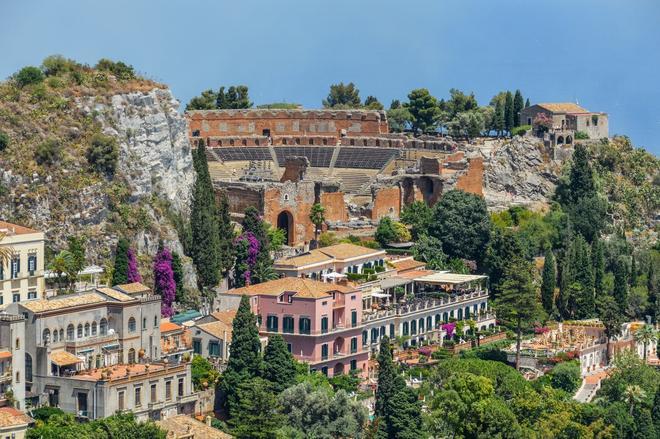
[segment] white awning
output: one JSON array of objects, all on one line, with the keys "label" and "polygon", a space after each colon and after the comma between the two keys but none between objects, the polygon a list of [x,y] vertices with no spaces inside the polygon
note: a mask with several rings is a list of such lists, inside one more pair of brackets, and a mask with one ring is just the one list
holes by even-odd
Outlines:
[{"label": "white awning", "polygon": [[323,274],[323,277],[327,279],[339,279],[347,277],[345,274],[340,273],[336,272],[331,272],[333,273],[329,273]]},{"label": "white awning", "polygon": [[484,275],[470,275],[460,274],[445,272],[438,272],[415,279],[416,282],[428,283],[433,284],[449,284],[453,285],[464,284],[476,281],[480,281],[485,279],[488,277]]},{"label": "white awning", "polygon": [[380,292],[375,292],[371,293],[372,298],[373,297],[380,298],[390,298],[391,296],[392,295]]}]

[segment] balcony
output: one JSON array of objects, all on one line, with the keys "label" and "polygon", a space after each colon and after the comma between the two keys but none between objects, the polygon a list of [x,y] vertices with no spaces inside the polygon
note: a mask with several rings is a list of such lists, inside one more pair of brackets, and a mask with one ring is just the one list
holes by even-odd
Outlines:
[{"label": "balcony", "polygon": [[77,348],[85,346],[100,344],[105,343],[112,343],[118,341],[118,334],[113,334],[101,335],[95,336],[85,337],[81,339],[69,340],[65,340],[65,346],[68,347]]},{"label": "balcony", "polygon": [[189,395],[177,396],[177,403],[180,404],[184,404],[192,402],[196,402],[198,399],[198,394],[194,393]]}]

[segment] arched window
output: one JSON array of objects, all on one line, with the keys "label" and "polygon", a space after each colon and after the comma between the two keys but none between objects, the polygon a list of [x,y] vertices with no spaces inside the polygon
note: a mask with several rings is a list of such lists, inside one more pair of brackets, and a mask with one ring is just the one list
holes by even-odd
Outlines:
[{"label": "arched window", "polygon": [[107,319],[103,318],[102,318],[100,322],[100,335],[107,335]]},{"label": "arched window", "polygon": [[155,315],[154,318],[154,324],[153,322],[154,328],[155,328],[159,326],[158,319],[158,315]]},{"label": "arched window", "polygon": [[389,335],[390,339],[394,339],[395,335],[395,326],[394,324],[390,324],[389,327]]},{"label": "arched window", "polygon": [[52,334],[53,340],[53,342],[58,342],[59,340],[58,334],[59,334],[58,330],[54,330]]},{"label": "arched window", "polygon": [[48,344],[50,341],[50,330],[47,328],[43,330],[42,339],[44,345]]},{"label": "arched window", "polygon": [[136,322],[135,318],[131,317],[130,317],[128,321],[128,329],[129,333],[135,332],[136,330]]},{"label": "arched window", "polygon": [[426,319],[426,330],[429,331],[433,328],[433,325],[432,320],[433,320],[431,316],[428,316]]},{"label": "arched window", "polygon": [[90,335],[90,324],[88,323],[86,323],[84,327],[84,335],[85,337],[89,337]]},{"label": "arched window", "polygon": [[408,322],[404,322],[403,324],[403,328],[402,330],[403,334],[401,335],[405,336],[408,336],[409,334],[409,324]]},{"label": "arched window", "polygon": [[32,358],[30,354],[26,353],[25,356],[25,371],[26,381],[31,382],[33,378],[33,365]]},{"label": "arched window", "polygon": [[381,338],[385,336],[386,334],[386,327],[384,326],[383,325],[380,329],[380,336]]},{"label": "arched window", "polygon": [[378,341],[378,337],[379,333],[377,328],[372,328],[371,331],[371,339],[372,343],[374,343]]},{"label": "arched window", "polygon": [[130,364],[135,363],[135,349],[131,348],[128,352],[128,363]]},{"label": "arched window", "polygon": [[76,337],[78,338],[82,338],[83,336],[83,328],[82,324],[78,324],[77,328],[77,332]]},{"label": "arched window", "polygon": [[470,310],[469,306],[467,307],[465,307],[465,319],[469,319],[470,317]]},{"label": "arched window", "polygon": [[410,323],[411,327],[411,335],[416,335],[417,333],[417,322],[416,320],[412,320]]},{"label": "arched window", "polygon": [[463,311],[462,309],[458,309],[457,314],[457,318],[458,320],[462,320],[463,316]]},{"label": "arched window", "polygon": [[435,317],[435,326],[436,328],[439,327],[441,320],[441,316],[440,314],[436,314]]},{"label": "arched window", "polygon": [[362,342],[363,346],[364,346],[368,344],[368,331],[364,330],[363,332],[362,330]]},{"label": "arched window", "polygon": [[65,330],[61,329],[59,331],[59,337],[60,341],[63,341],[64,339],[64,331]]},{"label": "arched window", "polygon": [[94,321],[91,326],[91,334],[92,336],[96,336],[97,334],[97,323]]},{"label": "arched window", "polygon": [[443,315],[443,322],[447,323],[449,320],[449,314],[446,312],[444,312]]},{"label": "arched window", "polygon": [[419,332],[421,333],[425,332],[425,327],[424,322],[425,324],[424,318],[420,318],[419,321]]}]

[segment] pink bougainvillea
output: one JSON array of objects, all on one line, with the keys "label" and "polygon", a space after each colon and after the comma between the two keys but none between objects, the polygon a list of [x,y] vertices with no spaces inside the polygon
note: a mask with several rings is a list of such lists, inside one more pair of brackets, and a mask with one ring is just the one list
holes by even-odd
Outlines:
[{"label": "pink bougainvillea", "polygon": [[534,330],[535,334],[544,334],[550,331],[550,328],[546,327],[535,327]]},{"label": "pink bougainvillea", "polygon": [[248,231],[243,233],[236,239],[234,243],[238,250],[237,255],[236,270],[238,275],[243,278],[244,285],[250,285],[251,281],[252,273],[256,264],[260,249],[260,243],[253,233]]},{"label": "pink bougainvillea", "polygon": [[137,264],[136,255],[133,249],[129,248],[127,252],[128,265],[127,274],[128,281],[132,283],[135,282],[141,282],[142,280],[141,276],[139,272]]},{"label": "pink bougainvillea", "polygon": [[162,248],[155,257],[153,269],[154,273],[154,291],[161,296],[161,313],[163,317],[170,317],[173,313],[172,303],[174,302],[176,287],[174,279],[174,274],[172,268],[172,257],[170,251],[166,248]]},{"label": "pink bougainvillea", "polygon": [[446,323],[441,326],[441,329],[445,331],[447,334],[447,336],[451,338],[453,335],[456,327],[456,323],[452,323]]}]

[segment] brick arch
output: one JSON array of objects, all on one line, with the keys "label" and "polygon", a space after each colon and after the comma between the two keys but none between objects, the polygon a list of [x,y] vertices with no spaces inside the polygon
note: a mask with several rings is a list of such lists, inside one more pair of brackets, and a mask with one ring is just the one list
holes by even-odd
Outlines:
[{"label": "brick arch", "polygon": [[277,228],[284,230],[286,237],[286,241],[287,245],[293,245],[295,241],[294,230],[294,218],[291,212],[287,210],[282,210],[277,216]]}]

